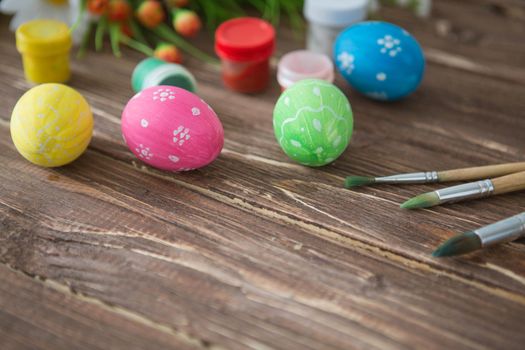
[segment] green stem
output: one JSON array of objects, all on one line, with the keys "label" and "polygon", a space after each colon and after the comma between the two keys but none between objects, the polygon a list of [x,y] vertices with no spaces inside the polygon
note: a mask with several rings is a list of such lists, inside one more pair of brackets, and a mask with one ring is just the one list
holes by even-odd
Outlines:
[{"label": "green stem", "polygon": [[120,42],[146,55],[147,56],[152,56],[154,55],[154,51],[148,46],[125,35],[120,35]]},{"label": "green stem", "polygon": [[87,0],[81,0],[79,11],[77,15],[77,17],[75,21],[71,27],[70,30],[71,33],[76,29],[85,16],[85,14],[87,6]]},{"label": "green stem", "polygon": [[112,50],[114,55],[117,57],[121,57],[121,54],[119,46],[120,35],[120,25],[117,23],[110,23],[109,26],[110,41]]},{"label": "green stem", "polygon": [[85,55],[91,34],[91,33],[95,26],[95,22],[91,21],[82,38],[77,54],[77,58],[81,58],[85,56]]},{"label": "green stem", "polygon": [[132,19],[129,22],[133,35],[137,40],[138,41],[145,45],[148,45],[148,43],[140,27],[136,21]]},{"label": "green stem", "polygon": [[152,30],[156,33],[156,34],[165,40],[170,42],[174,44],[182,50],[195,57],[196,58],[208,63],[215,64],[219,64],[219,61],[215,58],[211,56],[190,44],[179,36],[173,32],[173,30],[165,24],[162,23]]},{"label": "green stem", "polygon": [[100,18],[97,24],[97,26],[95,36],[95,47],[96,51],[100,51],[102,49],[103,45],[103,37],[107,29],[107,19],[105,16]]}]

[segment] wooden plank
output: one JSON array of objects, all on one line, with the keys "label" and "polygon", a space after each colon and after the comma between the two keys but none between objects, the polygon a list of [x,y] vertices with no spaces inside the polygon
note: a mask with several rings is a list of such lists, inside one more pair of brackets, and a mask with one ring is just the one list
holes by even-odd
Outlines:
[{"label": "wooden plank", "polygon": [[147,348],[164,349],[197,349],[204,348],[202,343],[183,334],[178,333],[170,327],[154,323],[137,315],[83,296],[77,293],[73,293],[69,287],[27,275],[9,268],[5,265],[0,265],[0,345],[3,350],[18,349],[104,349],[143,349]]},{"label": "wooden plank", "polygon": [[[525,68],[523,64],[525,60],[525,46],[519,44],[525,31],[525,4],[521,1],[479,0],[469,1],[439,0],[433,2],[432,16],[424,20],[415,17],[408,11],[397,8],[385,7],[379,17],[391,21],[403,27],[415,35],[423,46],[430,61],[454,65],[463,62],[465,68],[474,68],[481,65],[486,70],[492,72],[491,76],[495,78],[512,79],[523,82],[525,78]],[[439,60],[439,53],[450,59],[445,61]],[[456,56],[460,61],[454,60]]]}]

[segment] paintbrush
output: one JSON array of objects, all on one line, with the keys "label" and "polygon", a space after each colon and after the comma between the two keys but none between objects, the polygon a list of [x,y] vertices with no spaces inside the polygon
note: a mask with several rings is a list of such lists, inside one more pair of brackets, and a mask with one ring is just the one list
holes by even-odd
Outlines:
[{"label": "paintbrush", "polygon": [[377,177],[355,176],[348,176],[345,181],[345,187],[347,188],[375,184],[410,184],[427,183],[444,182],[463,181],[483,179],[501,176],[514,173],[521,171],[525,171],[525,162],[517,162],[501,164],[441,171],[431,171],[408,173]]},{"label": "paintbrush", "polygon": [[496,244],[515,240],[521,237],[525,236],[525,212],[486,226],[475,230],[460,234],[448,240],[438,247],[432,254],[434,257],[444,257],[464,254]]},{"label": "paintbrush", "polygon": [[480,198],[495,195],[517,191],[525,189],[525,171],[520,172],[492,179],[488,179],[445,188],[431,192],[429,192],[416,196],[401,204],[401,208],[410,209],[427,208],[450,202],[455,202],[470,199]]}]

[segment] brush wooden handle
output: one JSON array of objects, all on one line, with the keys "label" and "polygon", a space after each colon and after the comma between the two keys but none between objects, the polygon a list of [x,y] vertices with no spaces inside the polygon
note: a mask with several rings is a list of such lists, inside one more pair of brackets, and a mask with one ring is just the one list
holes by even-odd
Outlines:
[{"label": "brush wooden handle", "polygon": [[494,194],[500,194],[518,191],[521,190],[525,190],[525,171],[496,178],[491,180],[494,187]]},{"label": "brush wooden handle", "polygon": [[440,182],[461,181],[483,179],[493,178],[509,174],[525,171],[525,162],[517,162],[513,163],[509,163],[494,165],[458,169],[442,171],[438,172],[438,177]]}]

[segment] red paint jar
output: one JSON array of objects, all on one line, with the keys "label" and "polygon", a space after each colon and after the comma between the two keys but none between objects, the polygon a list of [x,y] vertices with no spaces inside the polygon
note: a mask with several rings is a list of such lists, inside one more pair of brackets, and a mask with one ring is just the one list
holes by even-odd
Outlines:
[{"label": "red paint jar", "polygon": [[232,90],[244,93],[255,93],[264,90],[268,85],[270,78],[269,60],[275,49],[275,31],[271,24],[261,19],[249,17],[243,17],[227,21],[220,25],[216,31],[215,36],[215,50],[222,62],[222,75],[224,84]]}]

